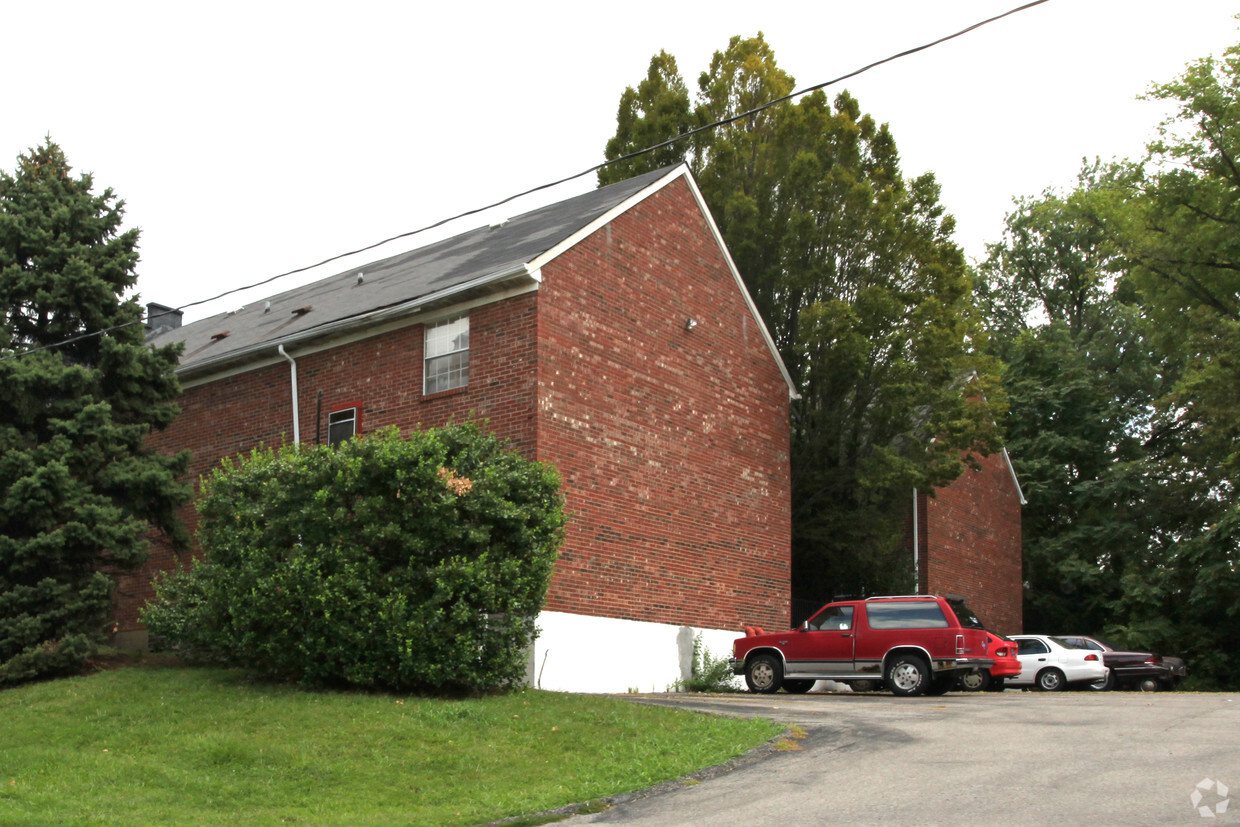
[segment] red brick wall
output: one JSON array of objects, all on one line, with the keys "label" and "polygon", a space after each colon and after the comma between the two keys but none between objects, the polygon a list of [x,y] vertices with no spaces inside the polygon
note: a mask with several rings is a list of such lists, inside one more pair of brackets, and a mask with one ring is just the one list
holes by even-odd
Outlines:
[{"label": "red brick wall", "polygon": [[922,549],[920,567],[923,593],[963,595],[988,627],[1002,634],[1015,634],[1023,631],[1022,608],[1021,508],[1018,493],[1008,466],[1002,454],[981,458],[981,469],[976,471],[968,469],[952,484],[921,500],[919,529]]},{"label": "red brick wall", "polygon": [[[535,418],[536,296],[529,293],[470,311],[470,379],[468,387],[424,397],[422,393],[423,325],[415,325],[324,351],[298,356],[296,347],[287,350],[297,360],[301,442],[315,443],[319,391],[323,392],[319,432],[323,443],[327,440],[327,413],[334,409],[361,403],[360,422],[363,433],[394,425],[405,431],[473,418],[488,421],[490,428],[522,450],[533,451]],[[152,438],[153,447],[169,452],[188,449],[194,454],[189,477],[196,480],[216,467],[222,457],[240,454],[260,445],[278,446],[292,442],[291,366],[281,362],[190,388],[182,395],[182,414],[167,431]],[[120,632],[138,628],[138,611],[153,595],[150,581],[155,572],[175,567],[176,555],[157,542],[144,569],[119,579],[116,618]],[[192,531],[197,522],[192,507],[183,513]]]},{"label": "red brick wall", "polygon": [[[563,475],[571,518],[547,609],[645,621],[739,630],[746,623],[781,629],[787,622],[790,567],[789,465],[789,400],[787,387],[686,184],[678,180],[601,229],[544,268],[540,302],[540,389],[539,458],[554,461]],[[685,329],[689,317],[699,322],[692,331]]]},{"label": "red brick wall", "polygon": [[[360,402],[362,429],[428,427],[474,415],[520,448],[560,468],[571,520],[546,607],[551,610],[677,624],[736,629],[747,623],[779,628],[787,623],[789,586],[788,390],[685,183],[679,180],[544,267],[542,290],[472,309],[469,387],[428,397],[421,396],[423,327],[417,325],[317,353],[297,354],[302,442],[314,443],[318,394],[322,390],[322,439],[328,411]],[[181,417],[152,443],[161,450],[192,450],[192,479],[210,471],[222,457],[292,440],[290,365],[281,362],[186,390]],[[138,628],[137,609],[151,597],[150,576],[177,563],[169,550],[156,545],[145,569],[121,580],[116,615],[121,631]],[[692,332],[684,330],[687,316],[700,322]]]}]

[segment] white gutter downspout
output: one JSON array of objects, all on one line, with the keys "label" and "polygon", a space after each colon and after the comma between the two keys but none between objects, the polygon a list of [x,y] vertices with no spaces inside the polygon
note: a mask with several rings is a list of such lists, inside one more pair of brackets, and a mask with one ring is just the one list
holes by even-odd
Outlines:
[{"label": "white gutter downspout", "polygon": [[293,432],[294,444],[300,444],[300,430],[299,421],[297,363],[285,350],[283,344],[279,344],[277,349],[279,354],[287,360],[291,366],[291,380]]},{"label": "white gutter downspout", "polygon": [[918,490],[914,486],[913,491],[912,534],[913,554],[914,594],[920,594],[919,569],[919,538],[918,515]]}]

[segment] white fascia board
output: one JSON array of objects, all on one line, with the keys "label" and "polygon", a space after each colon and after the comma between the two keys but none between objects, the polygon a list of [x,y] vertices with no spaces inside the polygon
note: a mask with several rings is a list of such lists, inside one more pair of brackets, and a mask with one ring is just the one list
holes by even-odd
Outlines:
[{"label": "white fascia board", "polygon": [[743,280],[718,227],[694,179],[685,167],[685,174],[691,190],[723,256],[742,296],[788,386],[790,399],[799,399],[800,395],[770,333],[755,304]]},{"label": "white fascia board", "polygon": [[654,182],[598,217],[574,233],[570,235],[531,261],[528,266],[532,269],[539,269],[579,243],[598,229],[604,226],[680,177],[688,175],[688,168],[682,164],[659,180]]},{"label": "white fascia board", "polygon": [[690,189],[743,298],[787,385],[790,399],[800,398],[789,372],[739,273],[734,261],[694,179],[686,165],[682,163],[662,178],[631,196],[536,258],[529,264],[529,268],[541,268],[597,230],[679,178],[685,178]]},{"label": "white fascia board", "polygon": [[1024,494],[1006,446],[1002,447],[1002,453],[1017,493],[1019,500],[1019,504],[1023,506],[1028,504]]},{"label": "white fascia board", "polygon": [[[303,342],[328,339],[301,349],[294,355],[299,357],[364,339],[402,327],[435,319],[540,289],[541,272],[523,263],[515,268],[494,273],[395,305],[361,314],[300,332],[291,336],[265,341],[206,362],[186,367],[178,367],[176,373],[188,372],[203,375],[181,381],[184,389],[284,361],[279,355],[258,360],[247,359],[268,352],[275,354],[281,345],[287,349]],[[431,313],[422,313],[422,307],[491,283],[498,282],[522,275],[529,277],[529,282],[518,287],[457,304]],[[238,361],[245,362],[230,368],[225,366]],[[217,364],[223,369],[216,371],[211,368]]]}]

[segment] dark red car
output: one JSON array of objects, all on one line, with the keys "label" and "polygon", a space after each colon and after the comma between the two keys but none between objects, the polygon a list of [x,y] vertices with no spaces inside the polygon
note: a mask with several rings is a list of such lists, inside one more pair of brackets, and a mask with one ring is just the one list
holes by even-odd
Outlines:
[{"label": "dark red car", "polygon": [[1072,635],[1060,637],[1074,645],[1100,652],[1109,671],[1107,677],[1090,685],[1091,689],[1103,691],[1115,688],[1138,688],[1146,690],[1173,689],[1186,674],[1186,666],[1183,660],[1176,658],[1165,658],[1157,654],[1120,649],[1095,636]]}]

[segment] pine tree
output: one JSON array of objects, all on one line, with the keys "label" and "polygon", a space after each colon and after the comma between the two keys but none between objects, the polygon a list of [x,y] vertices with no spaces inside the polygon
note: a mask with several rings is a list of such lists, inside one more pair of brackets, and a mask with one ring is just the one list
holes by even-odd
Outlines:
[{"label": "pine tree", "polygon": [[109,612],[114,572],[132,569],[143,562],[149,528],[159,529],[180,545],[186,538],[176,512],[189,499],[189,487],[176,481],[188,466],[188,455],[167,458],[143,447],[150,430],[165,428],[178,414],[177,349],[147,347],[137,297],[124,297],[136,284],[138,230],[120,231],[124,206],[109,189],[94,195],[89,173],[74,177],[62,150],[49,139],[20,157],[14,175],[0,171],[0,470],[0,685],[80,669],[103,635]]}]

